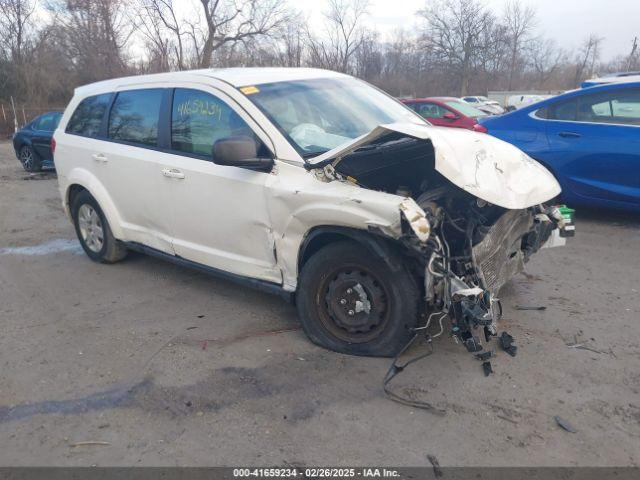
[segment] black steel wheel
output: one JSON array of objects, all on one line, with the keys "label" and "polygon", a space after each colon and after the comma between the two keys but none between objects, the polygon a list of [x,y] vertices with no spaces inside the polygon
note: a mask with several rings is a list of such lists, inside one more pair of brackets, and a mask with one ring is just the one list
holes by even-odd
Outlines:
[{"label": "black steel wheel", "polygon": [[299,317],[305,332],[314,343],[329,349],[348,354],[378,356],[393,356],[405,345],[418,321],[418,303],[419,293],[416,281],[407,270],[399,256],[385,260],[376,256],[365,248],[354,243],[340,242],[325,247],[314,254],[304,266],[300,276],[296,299]]}]

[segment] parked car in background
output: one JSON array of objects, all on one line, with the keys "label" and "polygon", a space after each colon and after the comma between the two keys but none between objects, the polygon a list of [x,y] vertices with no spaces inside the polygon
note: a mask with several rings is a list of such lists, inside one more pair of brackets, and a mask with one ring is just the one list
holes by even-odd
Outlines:
[{"label": "parked car in background", "polygon": [[296,303],[302,326],[312,342],[343,353],[390,356],[397,354],[426,322],[421,313],[450,315],[451,333],[471,351],[482,349],[478,337],[496,334],[497,313],[495,294],[544,245],[556,245],[567,226],[557,207],[542,205],[561,191],[552,174],[512,145],[492,137],[460,129],[435,127],[385,93],[353,77],[325,70],[280,68],[268,69],[242,68],[185,71],[109,80],[77,88],[54,136],[59,188],[63,204],[86,254],[95,262],[112,263],[123,259],[129,249],[143,252],[283,296]]},{"label": "parked car in background", "polygon": [[433,125],[467,129],[485,133],[485,129],[478,123],[478,119],[487,116],[488,114],[470,105],[455,97],[427,97],[429,98],[411,99],[404,99],[401,101],[414,110]]},{"label": "parked car in background", "polygon": [[505,112],[505,109],[496,101],[490,100],[485,103],[475,106],[480,110],[491,115],[499,115]]},{"label": "parked car in background", "polygon": [[37,117],[13,135],[13,144],[16,155],[25,170],[29,172],[36,172],[41,170],[45,167],[54,167],[51,145],[51,140],[54,132],[62,116],[62,112],[47,112]]},{"label": "parked car in background", "polygon": [[490,115],[498,115],[504,113],[504,109],[496,100],[491,100],[484,96],[467,96],[460,99],[472,105],[478,109]]},{"label": "parked car in background", "polygon": [[462,97],[462,100],[468,103],[477,105],[479,104],[486,103],[489,99],[485,96],[464,96],[466,97]]},{"label": "parked car in background", "polygon": [[552,97],[552,95],[525,94],[524,94],[514,95],[508,97],[506,102],[505,109],[507,111],[511,111],[519,109],[526,106],[543,100]]},{"label": "parked car in background", "polygon": [[623,72],[610,74],[603,77],[590,79],[585,81],[581,83],[581,88],[585,88],[603,84],[625,82],[640,82],[640,72],[636,71],[630,72]]},{"label": "parked car in background", "polygon": [[568,203],[617,208],[640,211],[640,82],[618,82],[575,90],[498,117],[482,119],[481,124],[487,128],[489,134],[512,143],[552,171],[562,186],[562,197]]}]

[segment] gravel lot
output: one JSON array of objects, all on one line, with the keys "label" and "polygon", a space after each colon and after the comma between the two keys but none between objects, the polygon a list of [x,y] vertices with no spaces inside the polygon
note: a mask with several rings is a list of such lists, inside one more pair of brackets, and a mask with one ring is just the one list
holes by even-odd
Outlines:
[{"label": "gravel lot", "polygon": [[[438,338],[433,355],[410,368],[396,380],[395,387],[447,410],[443,417],[388,401],[380,389],[388,359],[355,358],[326,351],[311,345],[298,328],[294,308],[279,299],[133,253],[122,263],[109,266],[94,264],[81,252],[72,227],[61,209],[55,174],[29,175],[21,169],[8,142],[0,146],[0,465],[389,465],[430,465],[426,455],[434,455],[441,465],[565,465],[640,465],[640,218],[579,210],[576,237],[568,247],[541,251],[528,265],[528,273],[513,280],[502,292],[505,313],[502,326],[515,337],[520,350],[514,359],[501,352],[493,362],[494,375],[484,378],[479,362],[448,338]],[[555,414],[571,423],[578,433],[568,433],[555,425]],[[515,305],[546,305],[546,311],[516,311]],[[108,442],[103,444],[73,446],[79,442]],[[568,347],[576,341],[588,349]]]}]

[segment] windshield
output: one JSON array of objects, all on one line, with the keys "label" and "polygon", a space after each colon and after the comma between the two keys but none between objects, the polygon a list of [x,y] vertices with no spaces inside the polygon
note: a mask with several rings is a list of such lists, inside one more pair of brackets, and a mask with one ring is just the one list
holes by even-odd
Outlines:
[{"label": "windshield", "polygon": [[475,118],[487,116],[486,113],[470,105],[463,102],[457,101],[446,101],[445,104],[451,107],[466,116],[469,117]]},{"label": "windshield", "polygon": [[397,101],[371,86],[353,78],[325,78],[319,79],[273,83],[239,88],[247,97],[262,110],[304,158],[315,156],[348,142],[371,131],[378,125],[399,122],[425,123],[420,117]]}]

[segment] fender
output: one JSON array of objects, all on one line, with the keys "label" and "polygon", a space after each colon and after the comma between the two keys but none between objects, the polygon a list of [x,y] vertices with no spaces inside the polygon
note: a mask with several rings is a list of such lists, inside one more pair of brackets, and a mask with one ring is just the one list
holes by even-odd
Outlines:
[{"label": "fender", "polygon": [[300,246],[297,265],[299,273],[305,262],[318,249],[313,246],[316,241],[320,241],[320,237],[325,236],[336,237],[343,237],[354,241],[362,245],[374,255],[378,257],[387,264],[392,271],[400,270],[401,266],[391,260],[391,256],[392,248],[387,239],[370,231],[360,230],[353,228],[328,225],[323,225],[312,228],[304,237]]},{"label": "fender", "polygon": [[88,171],[82,168],[74,168],[67,173],[64,197],[65,209],[70,212],[69,197],[69,193],[72,185],[79,185],[86,189],[96,200],[100,206],[108,222],[114,237],[120,240],[125,240],[121,225],[121,217],[103,184],[99,181],[97,177]]}]

